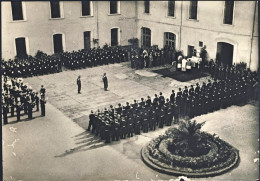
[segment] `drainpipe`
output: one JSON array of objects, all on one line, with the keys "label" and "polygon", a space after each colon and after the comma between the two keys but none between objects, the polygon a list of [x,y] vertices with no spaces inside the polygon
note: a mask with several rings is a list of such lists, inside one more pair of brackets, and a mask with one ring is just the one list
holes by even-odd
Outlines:
[{"label": "drainpipe", "polygon": [[93,1],[96,3],[96,7],[97,21],[97,37],[98,41],[97,46],[99,46],[99,24],[98,13],[99,13],[98,9],[98,5],[99,1]]},{"label": "drainpipe", "polygon": [[181,37],[182,33],[181,35],[182,31],[181,33],[182,29],[182,19],[183,5],[183,0],[181,2],[181,18],[180,31],[179,44],[179,51],[181,48],[181,44],[182,40],[181,42],[182,35]]},{"label": "drainpipe", "polygon": [[255,23],[256,9],[257,1],[255,1],[255,6],[254,10],[253,23],[252,30],[251,39],[250,52],[250,56],[249,67],[250,69],[252,57],[252,53],[253,39],[254,31]]}]

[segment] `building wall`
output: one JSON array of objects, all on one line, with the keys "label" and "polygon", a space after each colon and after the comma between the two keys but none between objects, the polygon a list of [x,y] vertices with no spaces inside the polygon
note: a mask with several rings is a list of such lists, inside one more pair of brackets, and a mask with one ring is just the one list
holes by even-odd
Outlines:
[{"label": "building wall", "polygon": [[[26,20],[16,22],[12,21],[11,8],[10,2],[1,2],[2,8],[2,57],[5,59],[13,58],[16,54],[15,43],[15,37],[26,37],[28,54],[34,55],[39,49],[49,54],[53,54],[53,44],[52,36],[56,33],[63,33],[65,41],[64,51],[69,51],[78,50],[84,48],[83,31],[91,31],[91,40],[95,39],[99,39],[99,46],[106,44],[111,44],[111,28],[119,28],[120,39],[119,40],[119,45],[129,45],[128,40],[132,38],[139,38],[139,46],[141,43],[141,28],[146,27],[151,29],[151,45],[158,45],[161,49],[164,44],[164,32],[173,32],[176,36],[176,48],[182,50],[186,56],[188,45],[192,45],[198,48],[199,41],[202,41],[207,47],[209,58],[216,59],[217,42],[226,42],[234,45],[233,63],[237,63],[242,61],[247,63],[249,67],[255,71],[258,67],[258,9],[254,1],[235,1],[234,8],[234,12],[233,25],[223,25],[224,7],[224,1],[198,1],[198,16],[197,20],[188,20],[190,1],[175,1],[175,17],[167,17],[168,5],[168,1],[150,1],[150,14],[144,13],[144,1],[120,1],[120,13],[115,15],[110,15],[109,10],[110,5],[108,1],[93,1],[93,16],[85,17],[81,16],[81,1],[65,1],[60,3],[63,8],[64,18],[58,19],[50,19],[50,3],[41,1],[35,2],[27,1],[23,3],[23,10],[26,15]],[[93,40],[90,47],[94,47]]]}]

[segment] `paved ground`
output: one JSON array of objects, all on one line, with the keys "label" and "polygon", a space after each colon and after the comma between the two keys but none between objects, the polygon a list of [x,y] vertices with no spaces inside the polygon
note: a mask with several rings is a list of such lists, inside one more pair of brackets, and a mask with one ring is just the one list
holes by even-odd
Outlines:
[{"label": "paved ground", "polygon": [[[163,180],[176,179],[176,177],[170,176],[156,172],[145,165],[140,158],[140,151],[143,145],[152,139],[165,132],[165,128],[109,144],[105,144],[85,131],[88,121],[88,114],[92,108],[94,110],[119,103],[131,102],[134,99],[139,99],[144,96],[153,95],[163,90],[164,95],[169,96],[172,90],[187,85],[194,84],[198,81],[204,81],[207,79],[198,80],[182,83],[169,78],[163,78],[159,75],[145,70],[132,70],[126,62],[122,64],[118,64],[65,72],[26,79],[33,88],[39,89],[41,84],[45,85],[47,92],[48,101],[46,109],[46,117],[41,117],[39,112],[34,113],[35,119],[29,121],[24,117],[22,122],[16,123],[11,118],[11,124],[3,126],[3,153],[4,179],[7,180]],[[227,173],[216,177],[204,179],[193,179],[196,180],[254,180],[258,178],[258,133],[259,122],[258,121],[258,105],[249,104],[244,106],[233,106],[229,108],[195,118],[198,122],[207,121],[202,130],[212,133],[215,133],[228,142],[240,150],[241,161],[238,167]],[[109,84],[109,91],[103,91],[102,75],[105,71],[107,73]],[[82,78],[82,94],[77,94],[76,79],[79,74]]]}]

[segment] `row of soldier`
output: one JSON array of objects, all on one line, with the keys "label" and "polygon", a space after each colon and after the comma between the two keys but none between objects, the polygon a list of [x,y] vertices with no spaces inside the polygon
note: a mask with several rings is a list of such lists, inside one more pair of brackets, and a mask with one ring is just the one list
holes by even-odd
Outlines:
[{"label": "row of soldier", "polygon": [[22,59],[16,58],[13,60],[4,61],[2,58],[2,68],[3,74],[1,75],[7,76],[12,78],[37,76],[47,74],[61,72],[62,70],[62,63],[60,59],[58,58],[54,58],[50,56],[44,55],[40,56],[36,56],[34,57],[30,56]]},{"label": "row of soldier", "polygon": [[144,48],[136,49],[132,49],[130,50],[130,54],[131,68],[141,69],[151,67],[158,66],[166,64],[171,64],[175,59],[175,51],[172,47],[170,48],[165,48],[160,50],[157,46],[155,47],[148,48],[142,49]]},{"label": "row of soldier", "polygon": [[[224,109],[232,105],[241,105],[246,104],[248,100],[255,99],[253,92],[257,91],[257,87],[253,86],[242,76],[238,76],[237,80],[233,81],[229,80],[215,80],[213,81],[209,79],[207,83],[203,82],[201,86],[198,82],[194,88],[192,84],[189,88],[186,85],[183,91],[181,87],[177,93],[173,89],[170,99],[165,99],[161,92],[159,96],[155,95],[153,102],[149,96],[146,101],[142,98],[139,104],[135,99],[133,104],[126,103],[126,107],[120,104],[115,108],[111,105],[109,110],[105,108],[102,112],[98,110],[96,113],[91,112],[88,130],[92,129],[92,133],[106,140],[107,144],[112,138],[112,141],[132,136],[135,134],[140,134],[142,129],[143,132],[147,132],[150,130],[154,130],[158,127],[161,128],[165,125],[170,126],[172,122],[177,123],[180,117],[187,117],[191,118],[212,112],[220,109]],[[257,83],[252,77],[253,84]]]},{"label": "row of soldier", "polygon": [[32,119],[33,117],[33,111],[34,107],[36,110],[34,111],[38,111],[41,110],[41,115],[45,117],[45,106],[46,102],[45,97],[45,90],[44,86],[41,87],[40,92],[40,96],[39,96],[37,91],[33,91],[31,87],[28,86],[28,84],[24,84],[22,79],[20,77],[19,79],[13,78],[10,80],[6,77],[3,78],[2,91],[3,89],[2,96],[2,100],[3,118],[4,124],[8,124],[8,116],[10,112],[10,117],[14,117],[16,112],[17,121],[21,121],[21,111],[25,111],[23,113],[28,115],[28,119]]},{"label": "row of soldier", "polygon": [[124,48],[119,46],[115,47],[104,46],[104,48],[95,48],[88,50],[82,50],[70,52],[65,52],[60,54],[60,57],[56,56],[50,56],[42,52],[38,51],[35,57],[29,56],[21,58],[17,58],[16,56],[14,60],[9,59],[8,61],[2,60],[2,75],[7,76],[13,78],[24,77],[28,77],[48,74],[53,73],[57,73],[62,71],[62,66],[65,66],[66,68],[74,70],[75,69],[90,67],[112,63],[118,63],[128,61],[128,51]]},{"label": "row of soldier", "polygon": [[104,65],[118,63],[128,61],[128,52],[125,48],[119,47],[114,47],[104,46],[104,48],[95,48],[88,50],[84,50],[74,51],[71,53],[69,52],[65,52],[61,54],[61,59],[63,63],[64,61],[64,66],[70,69],[79,69],[83,68],[96,66],[100,65]]}]

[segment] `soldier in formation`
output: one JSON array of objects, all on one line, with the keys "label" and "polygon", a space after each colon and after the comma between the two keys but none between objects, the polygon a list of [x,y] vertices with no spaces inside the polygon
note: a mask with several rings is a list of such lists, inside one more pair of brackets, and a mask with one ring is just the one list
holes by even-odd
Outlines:
[{"label": "soldier in formation", "polygon": [[[33,119],[33,113],[35,108],[36,110],[34,111],[39,111],[39,101],[40,99],[37,92],[31,88],[28,84],[24,84],[23,79],[19,78],[13,78],[3,77],[2,92],[2,98],[3,120],[4,124],[8,124],[8,117],[14,117],[16,113],[16,115],[17,121],[21,121],[21,113],[23,110],[23,114],[27,114],[28,118],[29,119]],[[42,85],[40,92],[41,92],[41,99],[45,98],[45,89]]]},{"label": "soldier in formation", "polygon": [[[141,134],[141,132],[146,133],[157,128],[162,128],[165,126],[171,126],[174,122],[176,125],[179,121],[179,118],[191,118],[212,112],[220,109],[224,109],[232,105],[241,105],[246,103],[251,100],[257,100],[257,84],[258,80],[257,73],[251,72],[247,70],[243,70],[249,72],[233,75],[233,81],[225,79],[212,79],[202,83],[203,84],[196,83],[196,85],[185,86],[184,89],[180,88],[176,94],[173,89],[170,98],[165,98],[161,92],[152,99],[149,95],[147,99],[141,98],[139,103],[136,99],[131,105],[127,102],[125,106],[119,104],[115,107],[112,106],[104,111],[91,112],[90,117],[90,125],[94,125],[92,127],[92,133],[97,135],[107,143],[128,137]],[[90,131],[91,126],[87,129]],[[102,125],[104,124],[103,130],[101,125]]]}]

